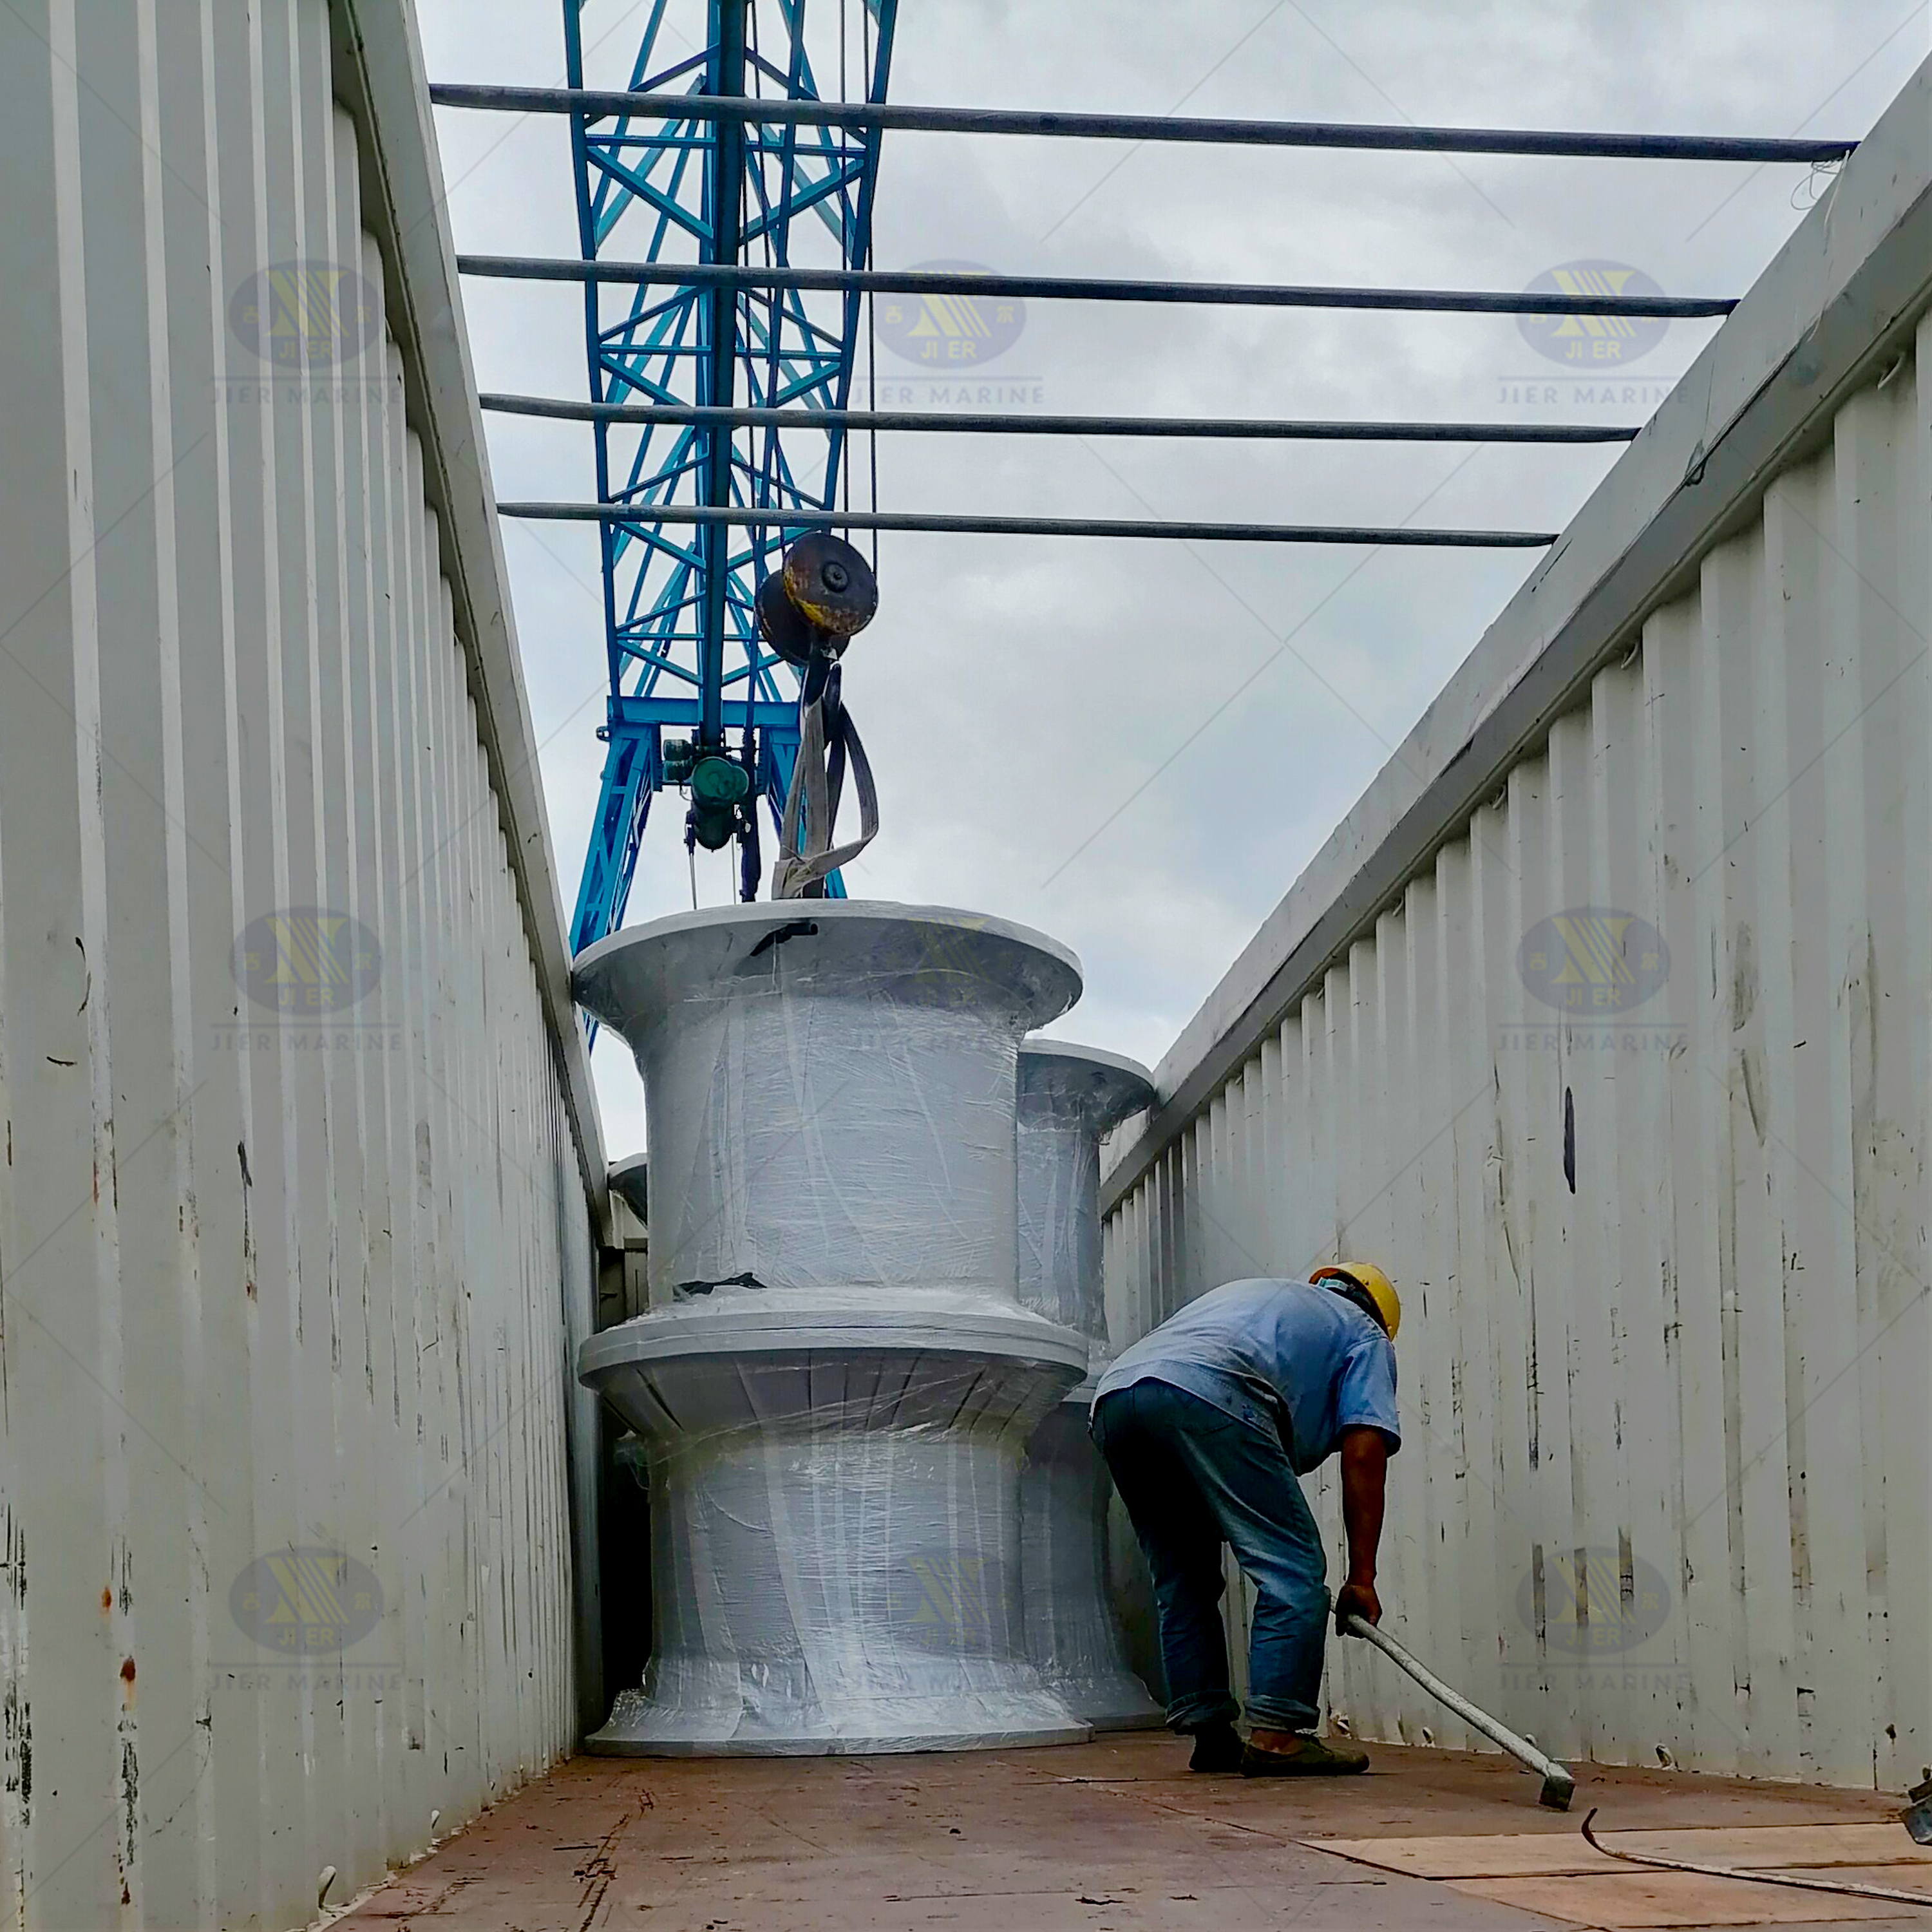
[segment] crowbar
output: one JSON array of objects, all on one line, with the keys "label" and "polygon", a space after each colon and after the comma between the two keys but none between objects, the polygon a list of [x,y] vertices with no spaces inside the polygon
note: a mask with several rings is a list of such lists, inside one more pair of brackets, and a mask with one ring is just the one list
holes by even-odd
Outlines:
[{"label": "crowbar", "polygon": [[1539,1803],[1560,1811],[1568,1810],[1575,1786],[1570,1772],[1466,1699],[1431,1672],[1393,1637],[1350,1612],[1339,1620],[1342,1632],[1370,1642],[1461,1720],[1543,1778]]},{"label": "crowbar", "polygon": [[1932,1894],[1844,1881],[1808,1877],[1790,1873],[1720,1867],[1637,1853],[1612,1847],[1600,1840],[1591,1829],[1598,1810],[1593,1808],[1582,1822],[1582,1835],[1592,1848],[1612,1858],[1652,1868],[1718,1877],[1726,1877],[1800,1889],[1889,1900],[1924,1909],[1932,1908]]}]

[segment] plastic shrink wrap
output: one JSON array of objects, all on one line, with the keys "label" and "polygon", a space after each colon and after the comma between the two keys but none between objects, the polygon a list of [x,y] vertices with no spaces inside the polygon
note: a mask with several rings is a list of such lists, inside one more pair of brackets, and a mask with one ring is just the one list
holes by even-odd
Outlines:
[{"label": "plastic shrink wrap", "polygon": [[694,913],[619,934],[586,952],[575,974],[578,999],[631,1045],[646,1088],[651,1225],[648,1312],[587,1342],[579,1369],[641,1438],[651,1494],[652,1654],[642,1688],[622,1693],[590,1749],[643,1753],[868,1751],[1071,1741],[1088,1732],[1027,1658],[1020,1598],[1020,1465],[1028,1438],[1088,1365],[1085,1339],[1017,1302],[1016,1278],[1018,1042],[1078,996],[1072,956],[1023,928],[941,908],[795,901]]},{"label": "plastic shrink wrap", "polygon": [[1130,1667],[1113,1606],[1107,1562],[1108,1519],[1113,1485],[1088,1434],[1088,1408],[1094,1383],[1109,1358],[1103,1296],[1099,1190],[1101,1135],[1154,1100],[1151,1076],[1135,1062],[1096,1049],[1044,1040],[1026,1042],[1018,1054],[1018,1291],[1022,1305],[1076,1329],[1089,1342],[1089,1375],[1046,1415],[1030,1443],[1022,1482],[1022,1592],[1028,1652],[1047,1682],[1080,1717],[1100,1730],[1158,1726],[1162,1710]]},{"label": "plastic shrink wrap", "polygon": [[611,1165],[608,1176],[610,1187],[626,1202],[640,1224],[648,1227],[650,1219],[648,1193],[648,1159],[640,1154]]}]

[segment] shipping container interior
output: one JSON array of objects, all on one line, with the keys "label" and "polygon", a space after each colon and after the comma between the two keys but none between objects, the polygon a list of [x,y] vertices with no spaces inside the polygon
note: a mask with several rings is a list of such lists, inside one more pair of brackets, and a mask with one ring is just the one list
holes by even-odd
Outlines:
[{"label": "shipping container interior", "polygon": [[[562,0],[574,91],[432,84],[414,0],[22,0],[0,9],[0,1897],[14,1929],[1918,1924],[1932,1906],[1932,59],[1855,143],[1090,116],[887,104],[895,0],[698,0],[699,47]],[[971,334],[1013,300],[1400,308],[1400,291],[874,272],[872,207],[884,136],[1450,150],[1829,166],[1816,204],[1735,304],[1576,290],[1406,292],[1409,309],[1717,319],[1698,354],[1559,532],[866,511],[838,497],[846,440],[894,426],[853,373],[870,303],[896,294]],[[1538,558],[1152,1068],[1076,1039],[1097,974],[999,907],[866,898],[856,861],[878,826],[841,654],[872,616],[878,531],[1518,550]],[[1090,1423],[1129,1349],[1220,1286],[1354,1269],[1309,1297],[1394,1352],[1379,1632],[1330,1635],[1312,1718],[1282,1726],[1372,1776],[1276,1781],[1268,1615],[1224,1516],[1217,1619],[1249,1745],[1206,1778],[1171,1547]],[[574,904],[555,849],[505,530],[594,526],[609,688]],[[568,130],[577,224],[544,258],[460,255],[437,113],[549,117]],[[465,284],[563,284],[586,322],[591,399],[505,398],[479,384]],[[536,500],[492,472],[490,424],[519,412],[576,425],[597,500]],[[1359,1495],[1336,1462],[1298,1462],[1332,1583],[1360,1571]],[[648,1148],[609,1146],[592,1046],[634,1068]],[[640,849],[683,838],[692,906],[626,906]],[[1138,434],[1337,440],[1342,426],[1139,418]],[[699,850],[742,860],[742,902],[698,904]],[[1126,419],[1042,418],[1024,433],[1099,438]]]}]

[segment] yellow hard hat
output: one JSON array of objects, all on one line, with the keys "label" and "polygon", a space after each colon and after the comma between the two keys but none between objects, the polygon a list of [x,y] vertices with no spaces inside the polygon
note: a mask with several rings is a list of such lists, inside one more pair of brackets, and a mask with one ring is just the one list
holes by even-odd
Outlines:
[{"label": "yellow hard hat", "polygon": [[1398,1294],[1387,1274],[1376,1264],[1351,1261],[1322,1266],[1316,1270],[1310,1279],[1315,1282],[1333,1278],[1349,1282],[1362,1290],[1372,1304],[1378,1320],[1391,1340],[1396,1336],[1401,1319],[1401,1306]]}]

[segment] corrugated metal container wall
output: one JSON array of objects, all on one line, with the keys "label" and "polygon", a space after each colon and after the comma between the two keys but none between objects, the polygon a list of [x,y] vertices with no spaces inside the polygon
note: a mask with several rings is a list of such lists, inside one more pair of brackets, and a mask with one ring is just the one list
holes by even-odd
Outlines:
[{"label": "corrugated metal container wall", "polygon": [[0,385],[7,401],[0,503],[0,1668],[4,1688],[0,1861],[4,1923],[26,1927],[292,1925],[313,1916],[325,1867],[337,1903],[568,1748],[578,1718],[564,1414],[570,1383],[564,1309],[591,1304],[591,1212],[560,1067],[568,1050],[544,1004],[424,481],[424,400],[384,323],[396,298],[360,205],[356,130],[334,101],[325,0],[135,0],[112,8],[31,0],[0,15]]},{"label": "corrugated metal container wall", "polygon": [[[1220,1280],[1292,1274],[1350,1253],[1383,1262],[1400,1284],[1402,1454],[1392,1466],[1382,1595],[1393,1628],[1474,1699],[1562,1756],[1901,1788],[1932,1758],[1932,1324],[1928,1324],[1928,1109],[1932,1108],[1932,688],[1928,688],[1931,331],[1925,324],[1823,424],[1823,449],[1786,470],[1545,734],[1138,1175],[1108,1222],[1109,1298],[1130,1336]],[[1360,1737],[1476,1744],[1366,1646],[1330,1642],[1329,1700]],[[1318,1484],[1335,1576],[1342,1550],[1333,1465]],[[1245,1628],[1246,1590],[1231,1569],[1231,1624]]]}]

